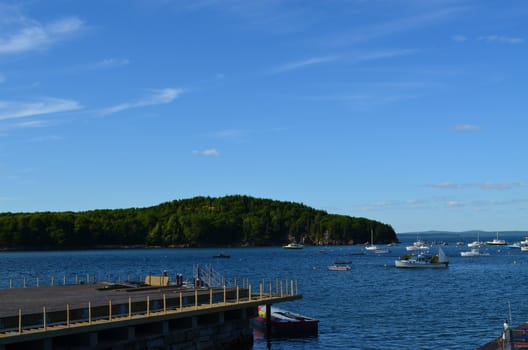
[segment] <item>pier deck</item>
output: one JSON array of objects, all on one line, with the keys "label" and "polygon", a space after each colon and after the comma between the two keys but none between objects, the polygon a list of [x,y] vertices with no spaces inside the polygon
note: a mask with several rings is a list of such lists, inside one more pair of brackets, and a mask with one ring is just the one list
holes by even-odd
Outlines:
[{"label": "pier deck", "polygon": [[[152,287],[126,288],[124,285],[121,289],[116,285],[112,285],[101,283],[94,284],[85,284],[61,286],[55,286],[32,288],[0,289],[0,318],[18,315],[20,308],[24,314],[37,313],[41,313],[44,305],[49,312],[56,311],[65,310],[67,303],[71,309],[80,308],[86,308],[89,301],[93,307],[108,305],[110,300],[113,304],[127,304],[130,297],[133,302],[137,300],[145,301],[148,295],[151,300],[162,300],[164,293],[167,298],[179,298],[180,291],[184,296],[194,296],[195,291],[193,288],[179,287]],[[202,288],[197,290],[199,295],[209,294],[209,289]],[[216,292],[223,292],[222,288],[212,288]],[[227,291],[232,292],[234,288],[228,288]]]},{"label": "pier deck", "polygon": [[[171,344],[184,342],[191,349],[226,349],[242,339],[252,339],[251,332],[248,333],[249,318],[256,316],[257,306],[296,300],[303,297],[291,290],[283,295],[282,286],[273,295],[271,283],[268,293],[264,293],[262,284],[256,294],[249,288],[231,287],[214,288],[169,286],[165,287],[132,287],[124,285],[97,283],[75,285],[9,289],[0,290],[0,349],[24,348],[67,349],[111,349],[116,344],[142,344],[150,339]],[[228,339],[232,343],[227,347],[220,347],[213,339]],[[78,347],[63,346],[79,339],[81,343]],[[203,337],[204,332],[212,332],[209,337]],[[138,345],[138,349],[150,347]]]}]

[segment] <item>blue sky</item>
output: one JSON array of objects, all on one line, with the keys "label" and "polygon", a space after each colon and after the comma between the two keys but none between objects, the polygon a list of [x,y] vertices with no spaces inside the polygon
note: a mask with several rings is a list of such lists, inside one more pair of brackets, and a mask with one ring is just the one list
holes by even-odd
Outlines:
[{"label": "blue sky", "polygon": [[0,1],[0,212],[77,211],[105,208],[145,207],[176,199],[237,194],[303,203],[333,213],[366,217],[391,224],[397,232],[436,230],[526,230],[528,221],[527,153],[528,1],[434,0],[330,0],[326,1],[166,0],[95,1],[50,0]]}]

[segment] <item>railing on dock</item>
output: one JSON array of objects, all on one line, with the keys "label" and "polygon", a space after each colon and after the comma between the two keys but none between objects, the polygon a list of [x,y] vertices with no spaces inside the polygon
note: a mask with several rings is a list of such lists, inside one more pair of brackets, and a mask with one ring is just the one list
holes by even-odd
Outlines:
[{"label": "railing on dock", "polygon": [[107,305],[95,304],[89,301],[81,309],[77,304],[75,309],[69,303],[60,311],[48,312],[43,305],[41,313],[25,314],[22,309],[18,309],[18,315],[14,315],[0,319],[0,345],[3,339],[24,334],[30,334],[60,330],[66,328],[89,326],[96,324],[123,322],[134,319],[149,318],[195,311],[196,310],[221,308],[227,305],[244,304],[250,306],[295,300],[303,297],[298,294],[297,281],[285,281],[285,289],[282,281],[277,280],[278,285],[274,287],[271,282],[261,281],[256,292],[248,282],[247,288],[234,287],[228,288],[224,286],[220,288],[179,288],[180,292],[176,293],[174,288],[166,288],[171,297],[163,293],[161,299],[158,292],[156,299],[148,295],[143,300],[128,298],[128,303],[121,303],[113,304],[110,299]]},{"label": "railing on dock", "polygon": [[229,281],[226,280],[223,275],[222,275],[211,266],[213,265],[197,265],[193,268],[194,272],[194,276],[196,276],[196,281],[200,282],[209,287],[222,287],[226,286],[226,287],[230,285]]}]

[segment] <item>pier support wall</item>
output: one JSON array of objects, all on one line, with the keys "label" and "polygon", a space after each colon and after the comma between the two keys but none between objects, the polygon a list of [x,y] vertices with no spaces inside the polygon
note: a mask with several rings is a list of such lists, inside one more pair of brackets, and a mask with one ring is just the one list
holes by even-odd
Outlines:
[{"label": "pier support wall", "polygon": [[249,323],[249,316],[256,316],[256,309],[251,307],[236,310],[224,311],[202,315],[131,325],[124,325],[120,327],[53,337],[34,341],[21,342],[3,345],[3,350],[26,349],[82,350],[86,349],[103,350],[122,350],[127,349],[142,350],[167,349],[190,350],[224,350],[233,349],[250,350],[253,346],[253,333]]}]

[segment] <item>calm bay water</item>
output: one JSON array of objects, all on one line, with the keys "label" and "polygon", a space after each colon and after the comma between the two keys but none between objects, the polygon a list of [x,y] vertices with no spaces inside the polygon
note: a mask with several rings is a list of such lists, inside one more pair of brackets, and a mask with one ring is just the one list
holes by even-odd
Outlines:
[{"label": "calm bay water", "polygon": [[[270,348],[287,350],[308,349],[472,349],[489,341],[500,333],[503,319],[509,318],[510,307],[514,326],[528,321],[528,301],[526,294],[528,283],[528,254],[502,246],[483,248],[492,255],[478,258],[460,257],[460,252],[469,248],[455,246],[456,241],[474,241],[477,237],[452,235],[445,236],[429,235],[420,237],[431,241],[443,240],[449,243],[442,248],[451,260],[447,270],[403,270],[394,268],[394,259],[405,253],[405,246],[416,240],[415,236],[399,235],[402,245],[389,248],[391,253],[378,256],[372,253],[361,256],[352,255],[362,249],[357,246],[306,247],[301,250],[284,250],[279,247],[211,249],[154,249],[33,252],[0,252],[1,271],[0,288],[8,288],[10,280],[14,287],[21,287],[25,278],[27,285],[48,284],[53,276],[55,283],[62,283],[65,275],[70,284],[76,278],[83,281],[88,277],[102,280],[135,279],[167,270],[171,277],[180,272],[185,278],[192,279],[193,264],[209,264],[230,280],[248,278],[255,291],[262,280],[270,281],[296,279],[303,300],[277,305],[282,308],[317,318],[320,322],[318,338],[296,340],[273,340]],[[328,271],[327,267],[337,260],[352,260],[352,271]],[[254,350],[267,349],[266,340],[256,334]],[[231,255],[231,259],[213,259],[212,256],[221,252]],[[510,242],[522,240],[522,236],[500,236]],[[481,235],[480,240],[496,238]],[[432,246],[432,252],[436,252],[437,246]]]}]

